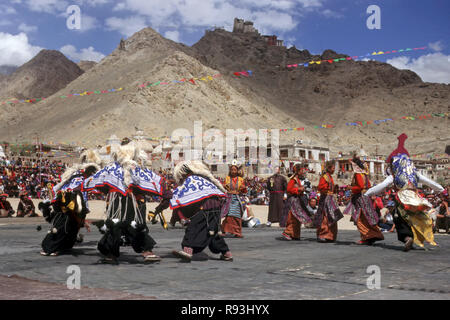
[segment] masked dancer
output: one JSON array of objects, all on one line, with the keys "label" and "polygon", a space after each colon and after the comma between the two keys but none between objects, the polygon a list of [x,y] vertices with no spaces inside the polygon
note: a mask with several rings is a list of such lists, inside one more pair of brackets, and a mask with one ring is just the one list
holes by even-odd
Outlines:
[{"label": "masked dancer", "polygon": [[82,182],[100,169],[101,161],[97,153],[93,151],[86,151],[81,155],[82,163],[73,166],[65,171],[61,178],[61,182],[52,188],[52,193],[53,199],[39,203],[38,207],[41,211],[46,221],[50,223],[51,227],[43,241],[41,255],[46,256],[56,256],[69,250],[72,249],[77,240],[78,233],[81,227],[85,226],[89,230],[89,226],[85,220],[86,216],[89,212],[87,201],[87,193],[82,191]]},{"label": "masked dancer", "polygon": [[437,245],[434,240],[432,219],[428,214],[432,207],[428,200],[420,196],[418,192],[418,184],[421,183],[428,186],[438,193],[444,192],[444,188],[437,183],[427,178],[418,172],[410,158],[409,154],[404,145],[407,135],[403,133],[398,138],[398,146],[389,156],[386,161],[389,165],[388,170],[388,176],[382,183],[371,188],[364,194],[367,196],[378,194],[389,188],[393,185],[397,192],[394,198],[395,204],[393,212],[394,221],[398,236],[398,240],[405,244],[404,250],[409,251],[414,244],[423,248],[425,240],[433,246]]},{"label": "masked dancer", "polygon": [[312,220],[308,208],[308,204],[310,188],[310,182],[306,179],[307,165],[296,163],[293,168],[294,173],[287,186],[288,198],[285,207],[287,212],[286,227],[282,235],[283,239],[290,241],[291,240],[300,240],[301,228],[301,224],[307,224],[312,222]]},{"label": "masked dancer", "polygon": [[146,221],[146,213],[142,211],[136,199],[136,195],[142,196],[147,193],[161,195],[161,177],[157,175],[147,168],[143,168],[140,159],[143,155],[133,142],[122,146],[113,156],[115,161],[96,173],[84,182],[84,189],[88,191],[96,189],[107,193],[107,219],[97,224],[100,231],[104,234],[98,244],[98,249],[103,256],[102,263],[117,264],[120,253],[120,246],[131,245],[134,251],[142,254],[145,262],[156,262],[162,259],[152,252],[156,242],[149,234],[149,230]]},{"label": "masked dancer", "polygon": [[364,194],[371,186],[369,178],[369,169],[366,162],[361,158],[367,156],[362,148],[359,152],[355,152],[353,159],[351,163],[354,173],[351,186],[352,195],[351,200],[344,211],[344,214],[351,214],[352,220],[359,230],[362,239],[356,243],[358,244],[365,245],[371,245],[377,241],[384,240],[384,236],[378,226],[379,216],[373,206],[371,198],[364,195]]},{"label": "masked dancer", "polygon": [[334,181],[332,177],[335,170],[335,163],[332,161],[327,161],[325,165],[325,171],[319,181],[318,190],[320,194],[318,209],[315,216],[315,224],[317,228],[317,241],[323,243],[336,241],[338,230],[337,222],[344,217],[338,206],[335,199],[334,189],[335,189]]}]

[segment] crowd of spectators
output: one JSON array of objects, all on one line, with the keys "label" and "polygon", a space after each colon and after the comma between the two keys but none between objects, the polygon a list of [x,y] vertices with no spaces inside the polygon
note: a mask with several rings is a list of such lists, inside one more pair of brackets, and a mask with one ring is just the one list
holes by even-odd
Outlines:
[{"label": "crowd of spectators", "polygon": [[60,176],[65,170],[67,168],[67,164],[60,161],[52,161],[48,159],[30,158],[20,158],[9,160],[4,158],[0,159],[0,194],[6,194],[10,197],[18,198],[20,194],[26,193],[30,198],[45,198],[48,194],[47,184],[51,183],[55,184],[59,182]]},{"label": "crowd of spectators", "polygon": [[[44,199],[49,197],[48,183],[56,184],[60,181],[60,177],[68,165],[60,161],[36,158],[23,158],[10,159],[0,158],[0,193],[4,197],[21,198],[20,215],[30,214],[30,208],[35,209],[31,202],[26,199],[33,198]],[[432,217],[435,224],[435,230],[444,229],[449,233],[450,221],[450,211],[448,207],[448,194],[444,196],[435,194],[430,188],[419,189],[420,194],[428,199],[435,209]],[[392,220],[392,211],[394,207],[395,190],[388,190],[381,196],[372,198],[373,204],[380,217],[380,227],[386,232],[395,230]],[[267,180],[256,176],[251,178],[245,177],[247,203],[258,205],[269,205],[270,194],[267,188]],[[335,185],[335,192],[339,206],[344,207],[351,201],[351,188],[346,185],[341,186]],[[172,189],[176,187],[172,171],[159,169],[158,173],[168,181]],[[312,186],[312,190],[310,194],[310,206],[316,208],[319,195],[316,186]],[[104,200],[105,196],[101,193],[91,192],[88,199]],[[146,198],[150,201],[160,201],[158,196]],[[223,178],[218,177],[218,181],[224,182]]]}]

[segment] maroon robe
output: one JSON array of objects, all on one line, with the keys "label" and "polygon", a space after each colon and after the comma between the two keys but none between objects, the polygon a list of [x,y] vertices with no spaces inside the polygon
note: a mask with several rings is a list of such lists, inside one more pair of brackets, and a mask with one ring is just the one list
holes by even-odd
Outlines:
[{"label": "maroon robe", "polygon": [[280,222],[283,212],[284,206],[284,202],[283,197],[286,192],[287,188],[287,182],[284,176],[279,174],[275,174],[269,178],[268,184],[268,188],[270,192],[269,204],[268,221],[274,223]]}]

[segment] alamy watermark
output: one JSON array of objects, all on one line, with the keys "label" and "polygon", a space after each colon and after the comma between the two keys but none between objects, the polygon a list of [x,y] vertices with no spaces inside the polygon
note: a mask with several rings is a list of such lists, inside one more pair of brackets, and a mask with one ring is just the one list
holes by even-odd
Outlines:
[{"label": "alamy watermark", "polygon": [[367,279],[366,284],[368,289],[372,290],[377,289],[381,289],[381,270],[379,266],[377,265],[369,265],[366,270],[366,273],[371,274]]},{"label": "alamy watermark", "polygon": [[67,267],[66,273],[71,275],[67,278],[66,284],[68,289],[72,290],[73,289],[81,289],[81,270],[79,266],[77,265],[71,265]]},{"label": "alamy watermark", "polygon": [[366,13],[368,14],[372,14],[367,18],[366,23],[367,28],[371,30],[376,29],[381,29],[381,10],[379,6],[375,5],[371,5],[367,8]]},{"label": "alamy watermark", "polygon": [[73,30],[80,30],[81,28],[81,10],[79,6],[77,5],[71,5],[66,9],[66,13],[68,16],[66,20],[66,25],[68,29]]},{"label": "alamy watermark", "polygon": [[279,150],[279,129],[226,129],[225,133],[218,129],[209,129],[203,132],[203,125],[202,121],[195,121],[193,136],[188,129],[180,128],[173,131],[171,136],[171,140],[174,146],[171,151],[171,160],[175,162],[183,160],[202,160],[209,165],[230,163],[234,160],[246,165],[256,164],[278,166],[280,157]]}]

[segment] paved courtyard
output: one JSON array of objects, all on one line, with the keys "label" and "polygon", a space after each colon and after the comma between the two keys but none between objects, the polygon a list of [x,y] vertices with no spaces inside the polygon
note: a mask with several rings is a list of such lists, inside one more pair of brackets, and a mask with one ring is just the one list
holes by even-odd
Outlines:
[{"label": "paved courtyard", "polygon": [[[85,241],[75,246],[70,254],[53,257],[39,256],[40,244],[49,226],[41,217],[25,219],[13,218],[0,220],[0,299],[242,299],[246,300],[287,299],[450,299],[450,236],[443,234],[435,235],[439,246],[430,250],[416,249],[406,253],[402,251],[402,243],[398,242],[395,234],[384,234],[386,240],[371,247],[352,244],[360,238],[357,230],[341,230],[338,235],[338,242],[334,244],[323,244],[315,242],[315,229],[302,229],[302,240],[289,242],[280,240],[281,229],[277,227],[267,227],[251,229],[244,228],[244,239],[226,239],[235,258],[235,262],[223,262],[207,249],[190,263],[183,263],[171,255],[171,250],[179,248],[184,231],[181,227],[164,231],[160,225],[150,225],[151,234],[158,243],[154,252],[164,257],[162,262],[154,264],[144,264],[141,257],[129,247],[123,248],[118,266],[97,264],[100,256],[95,247],[101,235],[95,226],[90,234],[83,230]],[[81,271],[81,290],[67,290],[66,282],[70,274],[66,273],[69,265],[78,265]],[[379,266],[381,273],[381,289],[369,289],[366,284],[370,275],[366,269],[372,265]],[[43,230],[36,231],[39,224]]]}]

